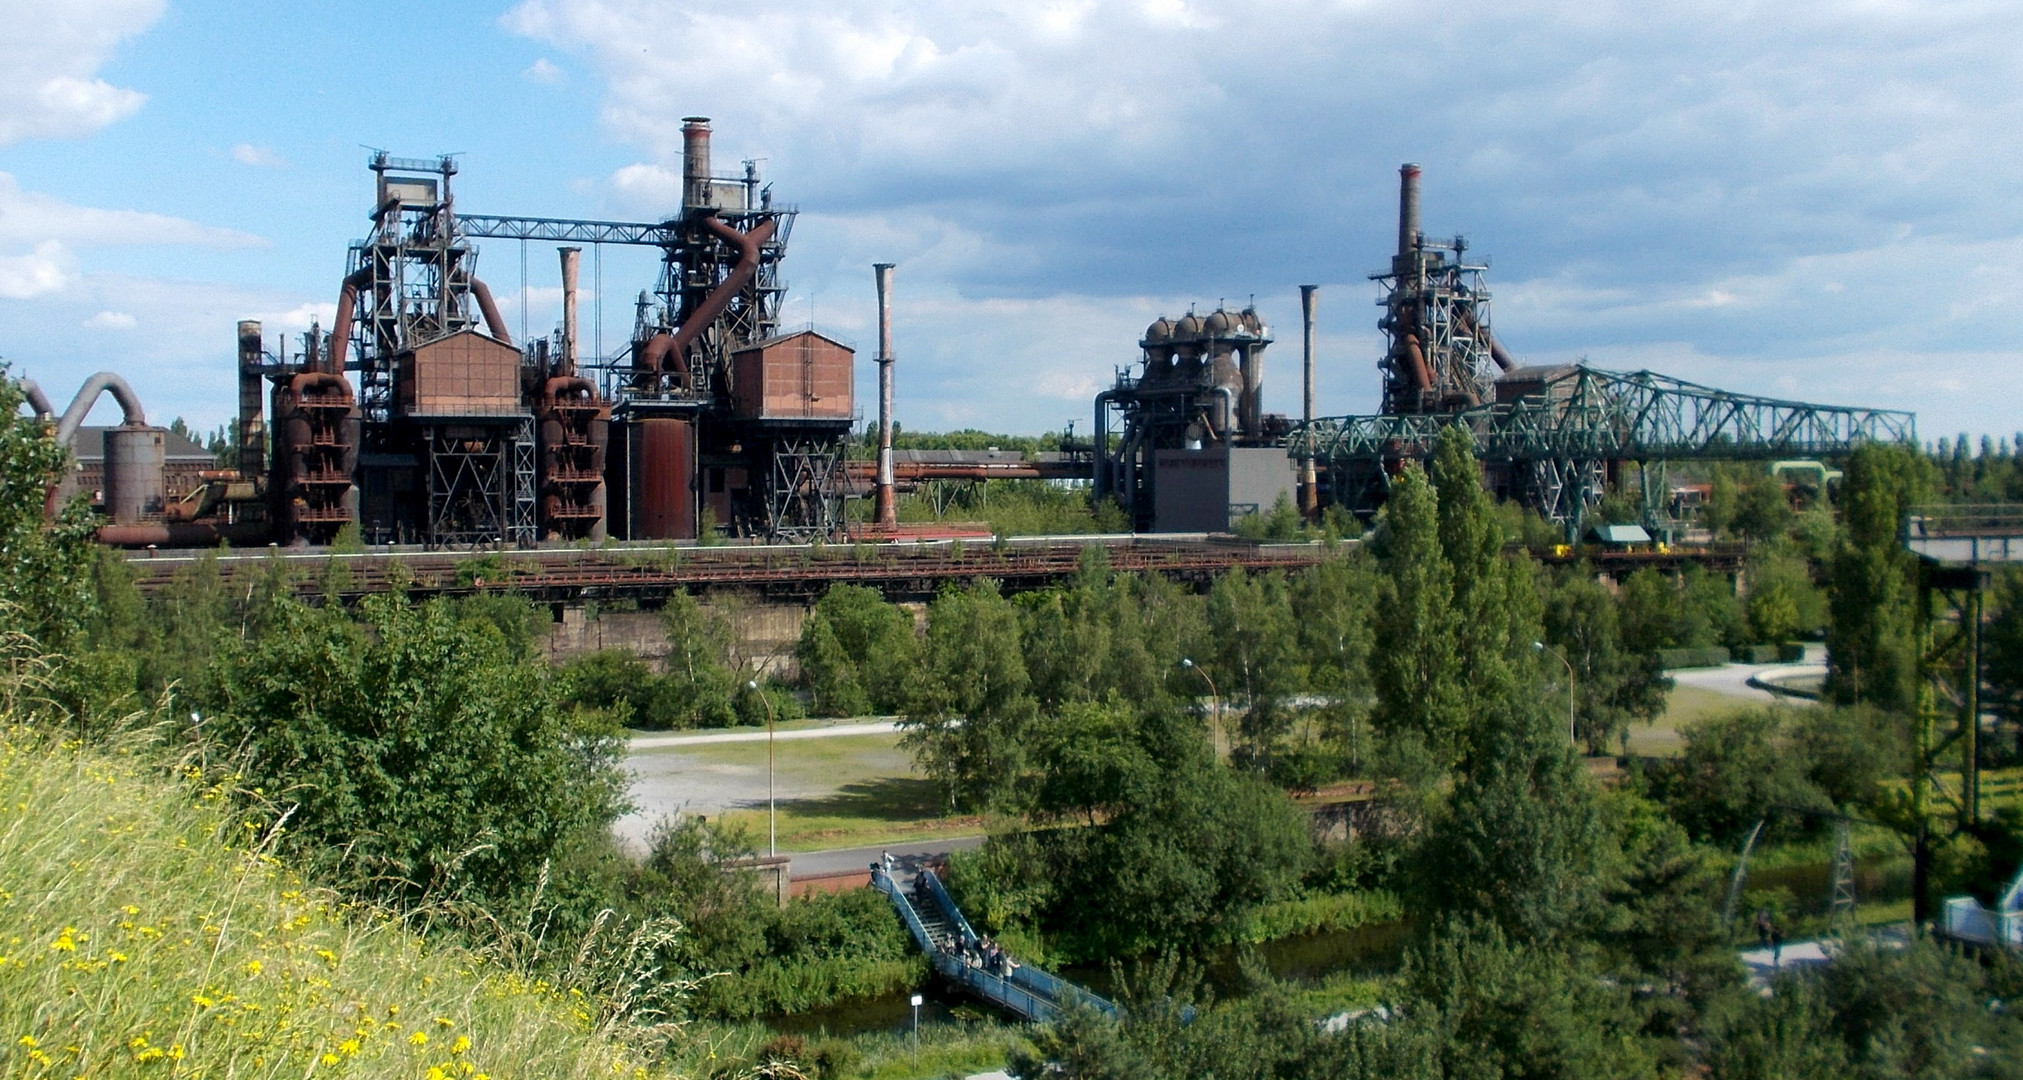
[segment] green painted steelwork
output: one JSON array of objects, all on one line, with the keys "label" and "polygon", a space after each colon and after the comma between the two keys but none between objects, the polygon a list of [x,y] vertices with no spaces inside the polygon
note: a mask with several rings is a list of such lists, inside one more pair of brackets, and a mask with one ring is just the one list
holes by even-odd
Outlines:
[{"label": "green painted steelwork", "polygon": [[1521,368],[1499,379],[1497,402],[1451,412],[1335,417],[1296,425],[1286,440],[1290,457],[1303,460],[1310,455],[1330,474],[1335,501],[1353,510],[1373,509],[1398,462],[1429,459],[1441,431],[1453,426],[1468,428],[1480,459],[1507,464],[1509,491],[1577,535],[1582,517],[1602,496],[1611,466],[1623,462],[1644,463],[1647,476],[1666,461],[1701,459],[1771,460],[1842,455],[1868,442],[1916,443],[1915,416],[1911,412],[1821,405],[1732,393],[1645,371],[1621,374],[1572,364],[1561,368]]},{"label": "green painted steelwork", "polygon": [[[1321,463],[1428,456],[1438,432],[1456,424],[1470,428],[1481,456],[1525,460],[1548,458],[1622,460],[1763,459],[1842,454],[1867,441],[1915,443],[1915,415],[1905,411],[1829,406],[1736,394],[1645,371],[1622,374],[1572,364],[1546,377],[1543,392],[1449,413],[1376,415],[1316,419],[1313,423],[1315,456]],[[1287,440],[1294,458],[1305,456],[1306,424],[1299,424]]]}]

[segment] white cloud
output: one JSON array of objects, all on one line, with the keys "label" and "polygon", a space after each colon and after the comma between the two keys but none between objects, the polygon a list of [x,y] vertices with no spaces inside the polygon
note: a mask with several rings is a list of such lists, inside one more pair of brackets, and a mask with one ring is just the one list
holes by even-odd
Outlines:
[{"label": "white cloud", "polygon": [[657,214],[681,206],[682,178],[678,171],[647,163],[634,163],[615,170],[609,183],[621,205],[640,213]]},{"label": "white cloud", "polygon": [[522,77],[532,82],[549,85],[559,83],[565,76],[565,72],[559,67],[543,56],[537,59],[522,72]]},{"label": "white cloud", "polygon": [[0,245],[39,243],[55,239],[77,246],[188,245],[222,248],[264,247],[267,242],[258,236],[235,230],[204,225],[181,218],[132,210],[109,210],[77,206],[48,195],[23,190],[12,175],[0,171]]},{"label": "white cloud", "polygon": [[76,259],[61,242],[50,240],[37,245],[32,252],[20,255],[0,255],[0,299],[25,300],[60,292],[76,281]]},{"label": "white cloud", "polygon": [[243,142],[233,146],[230,152],[234,160],[247,166],[263,168],[279,168],[287,163],[269,147]]},{"label": "white cloud", "polygon": [[138,323],[135,317],[128,313],[109,310],[103,310],[80,323],[83,328],[98,330],[131,330],[137,327]]},{"label": "white cloud", "polygon": [[30,138],[75,137],[89,134],[134,113],[146,99],[144,93],[114,86],[94,76],[117,44],[151,26],[164,8],[163,0],[18,0],[5,8],[6,35],[0,38],[0,146]]},{"label": "white cloud", "polygon": [[[507,28],[578,56],[604,79],[603,125],[641,154],[605,183],[612,201],[647,212],[670,206],[678,187],[681,116],[712,115],[719,163],[762,156],[782,198],[806,207],[787,272],[832,310],[831,289],[863,299],[860,263],[897,256],[921,296],[1046,299],[1078,314],[1134,309],[1138,298],[1267,294],[1284,310],[1293,280],[1354,282],[1383,263],[1393,226],[1397,162],[1426,165],[1424,228],[1443,237],[1461,227],[1494,262],[1500,332],[1527,356],[1615,355],[1672,342],[1682,363],[1716,356],[1737,382],[1766,390],[1803,356],[1806,372],[1982,355],[2023,285],[2023,8],[1990,0],[1708,7],[1694,0],[1523,0],[1444,12],[1435,33],[1409,0],[1170,0],[940,3],[934,0],[525,0],[502,20]],[[1060,392],[1128,358],[1136,329],[1099,321],[1052,343],[1024,388],[1039,387],[1061,355]],[[912,349],[915,383],[941,379],[949,410],[975,381],[971,345],[1031,355],[1013,334],[948,324],[950,340]],[[1338,384],[1360,401],[1374,383],[1373,310],[1346,289],[1328,300],[1343,337],[1369,351],[1341,360]],[[1982,405],[1929,394],[1935,416],[1966,416]]]}]

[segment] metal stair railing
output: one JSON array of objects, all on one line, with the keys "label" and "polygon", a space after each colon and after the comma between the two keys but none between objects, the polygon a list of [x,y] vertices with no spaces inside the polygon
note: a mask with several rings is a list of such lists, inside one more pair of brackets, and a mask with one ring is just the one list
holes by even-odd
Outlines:
[{"label": "metal stair railing", "polygon": [[[936,972],[951,982],[1023,1018],[1041,1023],[1052,1019],[1070,1005],[1080,1005],[1115,1017],[1116,1005],[1072,983],[1026,965],[1016,965],[1006,977],[970,964],[957,953],[943,951],[923,916],[896,881],[881,868],[873,868],[871,884],[889,897]],[[924,872],[915,880],[923,882],[931,902],[955,941],[979,939],[936,875]]]}]

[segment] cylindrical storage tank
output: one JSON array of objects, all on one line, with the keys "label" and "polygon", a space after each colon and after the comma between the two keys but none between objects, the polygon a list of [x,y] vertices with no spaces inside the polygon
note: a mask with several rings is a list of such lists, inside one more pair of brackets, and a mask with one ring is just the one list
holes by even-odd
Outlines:
[{"label": "cylindrical storage tank", "polygon": [[165,498],[165,429],[140,426],[122,426],[106,430],[104,441],[104,489],[105,509],[115,524],[133,524],[162,511]]}]

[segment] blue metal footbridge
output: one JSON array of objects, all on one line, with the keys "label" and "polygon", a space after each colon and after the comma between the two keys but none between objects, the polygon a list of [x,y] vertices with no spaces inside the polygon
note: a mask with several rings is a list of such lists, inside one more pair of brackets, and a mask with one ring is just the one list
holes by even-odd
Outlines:
[{"label": "blue metal footbridge", "polygon": [[1025,964],[1006,964],[1001,975],[965,956],[961,944],[979,939],[934,872],[923,870],[913,877],[909,890],[882,866],[873,866],[872,885],[888,896],[917,944],[928,957],[935,971],[954,985],[1022,1019],[1045,1023],[1071,1007],[1089,1008],[1114,1017],[1118,1013],[1115,1004],[1083,988]]}]

